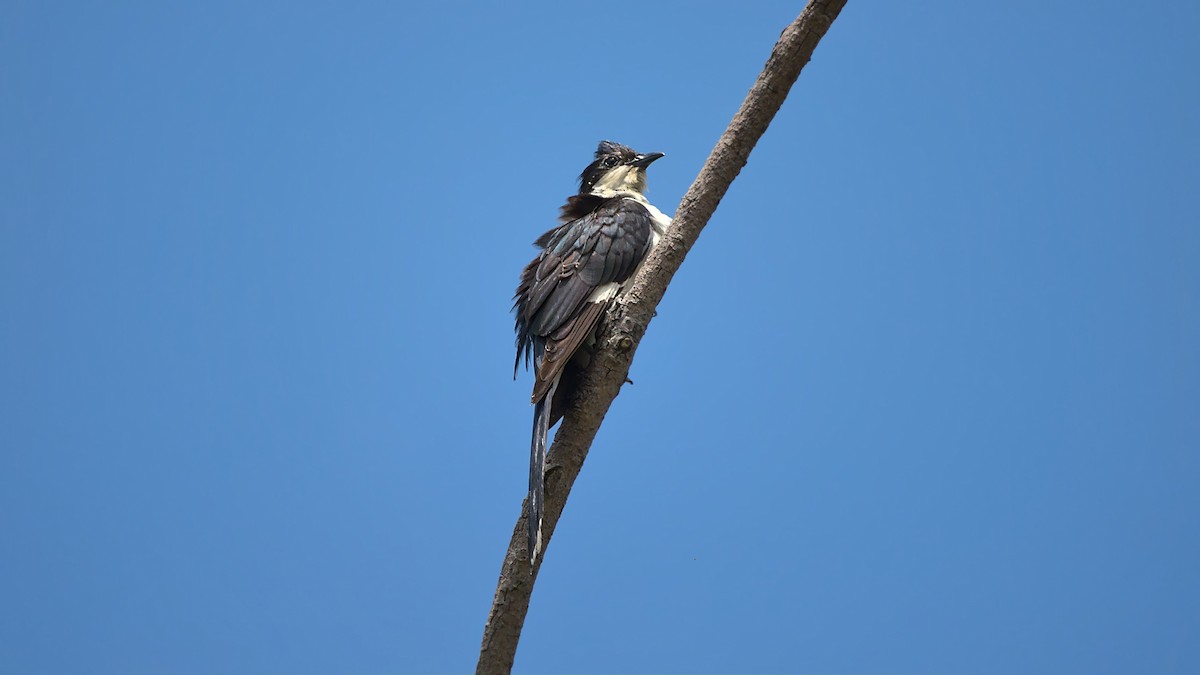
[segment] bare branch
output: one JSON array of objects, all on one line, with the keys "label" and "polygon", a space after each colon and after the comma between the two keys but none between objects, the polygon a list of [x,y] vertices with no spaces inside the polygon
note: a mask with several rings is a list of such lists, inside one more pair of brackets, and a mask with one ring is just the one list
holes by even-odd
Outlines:
[{"label": "bare branch", "polygon": [[[618,299],[601,325],[597,351],[582,381],[576,407],[567,413],[551,447],[545,483],[545,512],[543,530],[547,548],[572,487],[600,425],[626,378],[637,346],[676,271],[773,118],[819,42],[845,5],[845,0],[811,0],[796,20],[783,31],[758,79],[678,207],[672,227],[641,268],[629,292]],[[478,675],[505,675],[510,674],[537,571],[530,572],[526,547],[527,503],[514,529],[484,633],[477,669]]]}]

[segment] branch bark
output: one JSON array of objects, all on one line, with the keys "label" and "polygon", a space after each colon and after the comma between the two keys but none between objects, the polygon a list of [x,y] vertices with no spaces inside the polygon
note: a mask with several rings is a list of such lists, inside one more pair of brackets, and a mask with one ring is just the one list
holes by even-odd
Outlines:
[{"label": "branch bark", "polygon": [[[576,406],[566,415],[550,449],[545,484],[544,542],[547,549],[567,498],[602,421],[628,375],[634,354],[670,281],[773,118],[819,42],[845,5],[846,0],[810,0],[797,19],[782,32],[763,70],[676,211],[673,225],[642,267],[629,290],[609,310],[600,327],[596,353],[582,381]],[[527,503],[513,531],[487,622],[476,672],[480,675],[506,675],[510,673],[540,562],[531,574],[526,543]]]}]

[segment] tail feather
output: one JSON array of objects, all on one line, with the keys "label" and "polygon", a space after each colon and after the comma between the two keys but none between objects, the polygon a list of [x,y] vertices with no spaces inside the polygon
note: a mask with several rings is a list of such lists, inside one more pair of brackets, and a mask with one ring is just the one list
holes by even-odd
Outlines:
[{"label": "tail feather", "polygon": [[527,524],[528,528],[528,547],[531,572],[543,550],[542,530],[544,515],[544,476],[553,396],[559,382],[555,381],[546,395],[535,404],[531,447],[529,493],[528,503],[529,509]]}]

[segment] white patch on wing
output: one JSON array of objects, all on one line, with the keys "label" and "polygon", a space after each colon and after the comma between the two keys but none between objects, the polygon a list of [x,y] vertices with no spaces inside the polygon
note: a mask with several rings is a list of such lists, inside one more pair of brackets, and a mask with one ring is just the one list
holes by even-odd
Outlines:
[{"label": "white patch on wing", "polygon": [[599,286],[590,294],[587,300],[588,303],[607,302],[616,296],[622,285],[615,282],[610,282]]}]

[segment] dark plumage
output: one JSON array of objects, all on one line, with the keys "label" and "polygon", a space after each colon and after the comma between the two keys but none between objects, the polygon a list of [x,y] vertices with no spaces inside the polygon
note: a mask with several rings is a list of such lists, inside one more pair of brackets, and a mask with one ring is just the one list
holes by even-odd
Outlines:
[{"label": "dark plumage", "polygon": [[560,224],[542,235],[535,243],[542,251],[524,268],[514,299],[516,350],[514,377],[523,357],[527,367],[532,361],[535,379],[531,399],[535,409],[531,457],[529,512],[529,546],[531,566],[540,554],[544,463],[549,427],[560,418],[573,394],[574,373],[569,374],[564,384],[563,374],[573,359],[586,361],[587,352],[580,349],[591,340],[601,315],[622,284],[631,278],[648,253],[663,225],[654,220],[666,218],[644,200],[645,167],[662,155],[658,153],[642,155],[625,146],[603,140],[596,151],[595,160],[580,174],[580,192],[570,197],[561,209]]},{"label": "dark plumage", "polygon": [[[516,295],[517,367],[522,357],[537,360],[536,348],[540,340],[551,352],[557,346],[553,338],[557,330],[569,324],[580,314],[592,292],[604,284],[628,279],[647,252],[651,231],[650,216],[645,207],[631,199],[617,197],[600,201],[593,210],[544,234],[537,242],[544,249],[523,271]],[[535,402],[558,371],[542,366],[534,370],[538,381],[533,394]]]}]

